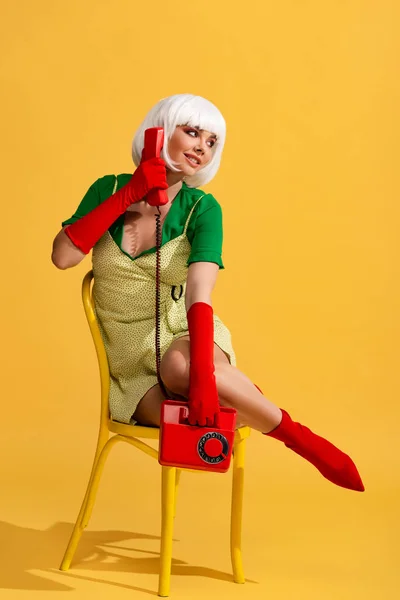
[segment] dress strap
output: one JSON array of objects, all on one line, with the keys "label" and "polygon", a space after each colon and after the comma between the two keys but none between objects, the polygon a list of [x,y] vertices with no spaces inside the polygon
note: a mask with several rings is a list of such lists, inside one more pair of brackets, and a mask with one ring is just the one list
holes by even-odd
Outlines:
[{"label": "dress strap", "polygon": [[189,224],[190,219],[194,210],[198,203],[206,194],[204,194],[200,197],[199,197],[193,206],[189,214],[185,224],[184,231],[183,233],[186,234],[187,229]]}]

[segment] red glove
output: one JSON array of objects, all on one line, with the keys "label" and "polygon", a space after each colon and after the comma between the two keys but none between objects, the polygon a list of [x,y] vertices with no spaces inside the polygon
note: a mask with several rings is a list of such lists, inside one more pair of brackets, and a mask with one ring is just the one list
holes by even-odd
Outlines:
[{"label": "red glove", "polygon": [[214,374],[215,370],[213,359],[214,355],[214,333],[213,310],[209,304],[202,302],[196,302],[190,308],[187,314],[190,338],[190,365],[188,406],[189,410],[188,420],[190,425],[195,425],[219,428],[219,420],[220,408],[217,388]]},{"label": "red glove", "polygon": [[128,183],[109,198],[76,222],[66,227],[65,232],[76,247],[87,255],[96,243],[121,214],[125,213],[129,206],[144,199],[151,189],[168,189],[166,174],[165,162],[160,158],[153,158],[140,163]]}]

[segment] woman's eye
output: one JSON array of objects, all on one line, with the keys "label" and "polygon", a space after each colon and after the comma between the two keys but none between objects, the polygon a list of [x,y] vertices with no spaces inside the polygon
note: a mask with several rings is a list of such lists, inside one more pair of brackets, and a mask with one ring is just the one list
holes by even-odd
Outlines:
[{"label": "woman's eye", "polygon": [[[192,137],[199,137],[199,133],[197,130],[191,129],[185,130],[186,131],[184,132]],[[215,145],[216,141],[217,140],[213,139],[207,142],[210,148],[211,148]]]}]

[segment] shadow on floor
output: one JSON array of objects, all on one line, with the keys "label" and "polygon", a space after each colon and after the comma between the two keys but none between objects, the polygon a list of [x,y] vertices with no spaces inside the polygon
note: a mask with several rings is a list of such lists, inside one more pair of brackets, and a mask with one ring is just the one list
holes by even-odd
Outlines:
[{"label": "shadow on floor", "polygon": [[[155,591],[141,588],[83,574],[79,574],[79,570],[84,571],[111,573],[132,573],[132,584],[134,584],[134,573],[159,575],[159,553],[123,545],[123,541],[142,540],[160,540],[159,536],[123,531],[84,531],[74,557],[70,570],[65,572],[58,571],[73,528],[73,524],[60,522],[45,530],[40,530],[24,527],[0,521],[1,558],[0,589],[36,590],[51,591],[71,591],[76,588],[72,579],[90,581],[122,588],[157,595]],[[233,582],[232,574],[205,567],[189,565],[183,561],[172,558],[172,576],[198,576]],[[144,556],[139,558],[129,556],[129,552],[139,552]],[[54,576],[65,577],[65,583],[54,581]],[[30,571],[42,571],[42,575]],[[245,581],[256,583],[250,580]]]}]

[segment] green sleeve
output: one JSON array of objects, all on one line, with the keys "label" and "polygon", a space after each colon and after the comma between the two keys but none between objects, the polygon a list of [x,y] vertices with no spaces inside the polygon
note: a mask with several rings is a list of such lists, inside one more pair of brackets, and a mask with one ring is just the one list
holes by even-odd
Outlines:
[{"label": "green sleeve", "polygon": [[108,197],[112,195],[113,188],[115,181],[115,175],[106,175],[93,183],[88,190],[73,215],[68,219],[62,222],[62,227],[74,223],[87,214],[103,202]]},{"label": "green sleeve", "polygon": [[191,252],[186,265],[188,265],[194,262],[212,262],[218,264],[221,270],[225,268],[222,261],[223,227],[222,209],[216,199],[210,194],[208,194],[206,203],[203,210],[199,210],[195,219],[193,236],[191,242]]}]

